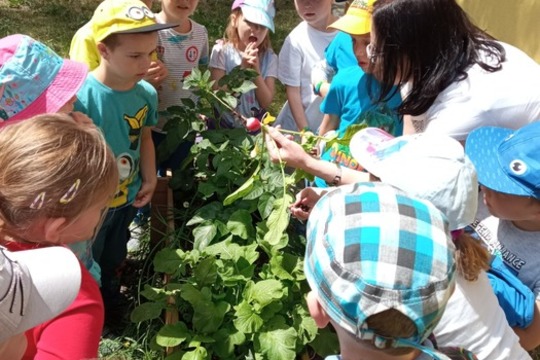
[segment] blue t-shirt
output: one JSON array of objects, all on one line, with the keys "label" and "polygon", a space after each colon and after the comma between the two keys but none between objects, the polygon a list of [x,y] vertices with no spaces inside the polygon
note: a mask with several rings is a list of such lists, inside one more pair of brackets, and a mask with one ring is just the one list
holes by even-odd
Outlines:
[{"label": "blue t-shirt", "polygon": [[120,177],[117,192],[111,204],[111,208],[121,207],[133,203],[142,183],[142,179],[139,171],[141,134],[143,127],[156,125],[157,119],[157,109],[158,103],[157,92],[150,84],[143,80],[138,82],[132,89],[125,91],[116,91],[98,81],[93,74],[89,74],[85,82],[77,94],[78,99],[75,105],[75,110],[80,111],[89,116],[102,131],[107,142],[116,157]]},{"label": "blue t-shirt", "polygon": [[332,41],[328,46],[325,51],[325,56],[327,64],[336,70],[336,71],[353,66],[358,66],[358,62],[354,54],[352,38],[349,34],[339,31]]},{"label": "blue t-shirt", "polygon": [[[337,116],[341,120],[336,130],[338,137],[342,138],[345,134],[348,127],[354,124],[366,125],[364,127],[378,127],[395,136],[403,135],[403,122],[396,110],[401,103],[401,97],[398,90],[387,102],[380,104],[374,104],[369,95],[367,84],[371,83],[372,89],[371,93],[376,95],[380,88],[378,82],[374,79],[368,81],[371,76],[366,73],[358,65],[342,69],[334,76],[329,90],[320,107],[321,112]],[[335,144],[321,154],[321,159],[338,163],[343,166],[358,170],[363,170],[352,156],[348,146]],[[323,179],[315,178],[315,185],[319,187],[327,187],[326,183]]]}]

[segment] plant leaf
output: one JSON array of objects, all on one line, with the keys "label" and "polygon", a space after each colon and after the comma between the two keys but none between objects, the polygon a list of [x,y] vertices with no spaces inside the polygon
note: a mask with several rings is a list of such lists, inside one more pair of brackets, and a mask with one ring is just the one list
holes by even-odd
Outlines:
[{"label": "plant leaf", "polygon": [[131,321],[136,323],[158,318],[161,314],[165,307],[164,304],[155,302],[148,302],[140,305],[135,308],[132,312],[130,316]]},{"label": "plant leaf", "polygon": [[164,325],[159,331],[157,335],[156,340],[157,344],[164,347],[171,347],[178,346],[189,338],[190,334],[188,329],[186,325],[182,322],[176,322],[178,323]]},{"label": "plant leaf", "polygon": [[153,262],[155,271],[164,273],[168,274],[172,274],[176,272],[180,268],[183,263],[185,253],[180,249],[161,249],[156,255]]},{"label": "plant leaf", "polygon": [[294,360],[296,357],[296,350],[295,352],[297,334],[293,327],[286,329],[278,329],[260,333],[258,337],[258,341],[256,343],[256,350],[267,356],[268,360]]},{"label": "plant leaf", "polygon": [[254,333],[260,330],[264,323],[263,319],[259,315],[255,313],[251,305],[247,301],[243,301],[235,307],[235,317],[236,317],[233,321],[235,328],[244,333]]},{"label": "plant leaf", "polygon": [[208,246],[217,234],[217,226],[213,222],[209,221],[205,221],[194,229],[193,230],[194,243],[193,245],[194,249],[201,251]]},{"label": "plant leaf", "polygon": [[254,233],[251,214],[246,210],[241,209],[236,211],[231,215],[227,224],[227,229],[233,234],[238,236],[243,239],[248,239],[249,235]]}]

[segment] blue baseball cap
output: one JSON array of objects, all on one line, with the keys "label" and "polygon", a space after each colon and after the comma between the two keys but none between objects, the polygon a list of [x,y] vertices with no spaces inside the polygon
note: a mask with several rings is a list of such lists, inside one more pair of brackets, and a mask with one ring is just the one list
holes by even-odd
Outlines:
[{"label": "blue baseball cap", "polygon": [[495,191],[511,195],[533,197],[540,200],[540,122],[535,122],[516,130],[497,127],[484,127],[476,129],[470,133],[467,139],[465,149],[466,153],[475,166],[480,184]]},{"label": "blue baseball cap", "polygon": [[[447,217],[431,203],[408,195],[398,189],[383,183],[358,183],[337,188],[320,199],[315,206],[309,218],[307,229],[307,244],[304,265],[304,272],[311,289],[315,292],[321,305],[332,320],[343,329],[360,340],[371,341],[375,347],[383,349],[390,347],[413,347],[433,356],[432,349],[427,349],[423,344],[438,322],[453,291],[455,278],[454,248],[448,228]],[[367,318],[390,309],[397,310],[414,322],[417,331],[409,338],[383,336],[367,326]]]}]

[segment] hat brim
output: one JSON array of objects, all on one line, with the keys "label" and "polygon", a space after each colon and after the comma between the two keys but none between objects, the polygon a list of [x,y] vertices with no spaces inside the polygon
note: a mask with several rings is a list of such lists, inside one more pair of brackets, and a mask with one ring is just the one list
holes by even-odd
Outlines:
[{"label": "hat brim", "polygon": [[328,28],[336,29],[352,35],[362,35],[367,34],[371,32],[371,14],[363,10],[359,10],[353,11],[353,9],[349,9],[349,11],[335,22],[328,26]]},{"label": "hat brim", "polygon": [[254,8],[255,7],[241,5],[240,7],[242,10],[242,14],[245,19],[255,24],[264,26],[274,33],[275,30],[274,23],[271,17],[265,12],[260,9]]},{"label": "hat brim", "polygon": [[63,247],[56,246],[45,248],[13,252],[9,252],[8,256],[27,269],[28,273],[21,276],[31,276],[28,282],[30,292],[24,294],[26,304],[23,316],[14,334],[1,334],[11,336],[25,331],[55,317],[68,307],[74,300],[79,292],[81,283],[81,265],[72,251]]},{"label": "hat brim", "polygon": [[376,149],[383,143],[388,144],[396,139],[395,137],[380,128],[369,127],[359,131],[352,137],[349,145],[351,154],[354,158],[366,171],[379,178],[383,175],[383,170],[381,167],[381,160],[374,154]]},{"label": "hat brim", "polygon": [[0,125],[1,126],[12,124],[29,118],[38,115],[48,113],[56,113],[71,99],[76,95],[86,79],[88,72],[88,67],[86,64],[72,60],[64,59],[63,64],[55,78],[42,94],[23,110],[11,117]]},{"label": "hat brim", "polygon": [[164,24],[156,23],[154,24],[140,27],[126,30],[116,31],[113,32],[108,35],[117,34],[129,34],[144,33],[157,31],[165,29],[173,28],[174,27],[179,26],[179,24],[174,24],[166,23]]},{"label": "hat brim", "polygon": [[520,196],[530,196],[531,194],[520,185],[510,178],[508,176],[503,169],[499,161],[498,148],[505,139],[514,132],[514,130],[505,128],[493,127],[483,127],[475,130],[470,133],[467,138],[465,148],[466,153],[475,166],[479,183],[488,188],[498,192]]}]

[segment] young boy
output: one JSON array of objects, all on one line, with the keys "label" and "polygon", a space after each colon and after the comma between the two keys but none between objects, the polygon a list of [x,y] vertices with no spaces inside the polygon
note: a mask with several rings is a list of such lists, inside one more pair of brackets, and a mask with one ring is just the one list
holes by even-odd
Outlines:
[{"label": "young boy", "polygon": [[336,34],[335,30],[326,28],[337,19],[331,13],[332,0],[295,0],[296,11],[303,21],[297,26],[291,32],[286,38],[279,54],[279,61],[278,78],[286,86],[287,101],[277,118],[276,124],[290,130],[317,130],[321,123],[323,114],[319,112],[320,98],[313,91],[311,84],[311,72],[314,65],[324,58],[324,52]]},{"label": "young boy", "polygon": [[[157,18],[160,23],[178,23],[177,27],[164,30],[158,32],[158,42],[157,53],[159,60],[163,62],[170,73],[158,88],[159,105],[158,110],[163,111],[172,106],[182,106],[181,99],[187,98],[196,99],[192,92],[183,88],[184,78],[190,75],[193,69],[201,65],[207,65],[209,50],[207,29],[190,18],[197,8],[199,0],[187,0],[183,2],[182,6],[178,6],[178,0],[161,0],[161,12],[157,13]],[[167,168],[174,170],[180,167],[182,162],[189,152],[191,144],[186,142],[183,146],[179,147],[169,158],[158,166],[160,175],[164,176]],[[152,133],[156,148],[167,137],[163,129],[168,117],[160,115],[157,126]]]},{"label": "young boy", "polygon": [[[86,63],[91,71],[95,69],[100,64],[100,55],[97,48],[93,30],[92,20],[90,20],[80,28],[77,30],[72,39],[69,52],[70,59]],[[159,61],[156,56],[151,64],[147,73],[145,79],[155,86],[158,87],[168,74],[168,70],[161,61]],[[146,7],[151,8],[153,0],[141,0]],[[115,0],[103,0],[106,1],[117,1]]]},{"label": "young boy", "polygon": [[116,304],[119,293],[118,271],[127,254],[126,244],[129,239],[128,228],[136,213],[137,209],[147,204],[150,200],[157,182],[156,176],[154,148],[151,135],[151,127],[157,122],[157,92],[148,82],[142,80],[148,69],[157,44],[157,31],[175,26],[171,24],[157,24],[151,11],[142,3],[136,0],[105,0],[97,8],[92,21],[93,33],[101,59],[97,68],[89,74],[85,83],[77,95],[78,99],[74,108],[88,115],[103,132],[108,143],[116,156],[120,177],[120,181],[117,192],[110,204],[110,208],[93,245],[93,256],[101,267],[102,292],[107,315]]},{"label": "young boy", "polygon": [[479,128],[470,133],[466,142],[466,152],[476,167],[485,205],[492,215],[474,225],[475,230],[494,255],[500,256],[509,269],[516,274],[519,279],[534,292],[536,299],[533,322],[525,329],[514,329],[520,338],[520,342],[525,349],[531,350],[540,345],[540,267],[538,261],[540,246],[540,122],[535,122],[516,131],[504,128],[490,127]]},{"label": "young boy", "polygon": [[324,196],[313,209],[307,228],[307,245],[304,268],[306,277],[311,289],[307,299],[309,311],[319,327],[324,327],[330,322],[335,329],[340,343],[340,356],[326,359],[334,359],[449,359],[438,351],[428,337],[438,322],[453,291],[455,284],[454,246],[452,242],[446,217],[432,203],[412,197],[389,185],[381,183],[359,183],[352,185],[342,186]]},{"label": "young boy", "polygon": [[[402,135],[403,125],[401,118],[396,111],[401,103],[401,98],[398,91],[384,103],[374,104],[371,96],[376,96],[380,88],[378,83],[370,73],[370,60],[367,55],[366,48],[370,42],[371,20],[371,10],[375,0],[355,0],[351,4],[345,15],[329,26],[341,31],[332,42],[341,41],[342,45],[327,48],[326,56],[329,64],[335,64],[339,70],[333,78],[328,91],[320,107],[321,112],[325,114],[319,130],[321,135],[336,129],[338,137],[342,138],[351,125],[362,125],[381,128],[395,136]],[[363,170],[350,153],[349,146],[335,143],[331,148],[324,149],[321,155],[321,159],[332,162],[357,170]],[[356,65],[343,67],[342,63],[349,63],[343,59],[344,50],[337,50],[346,46],[347,40],[356,59]],[[327,187],[326,182],[320,178],[315,178],[315,186],[320,187]],[[318,82],[313,88],[322,87]]]}]

